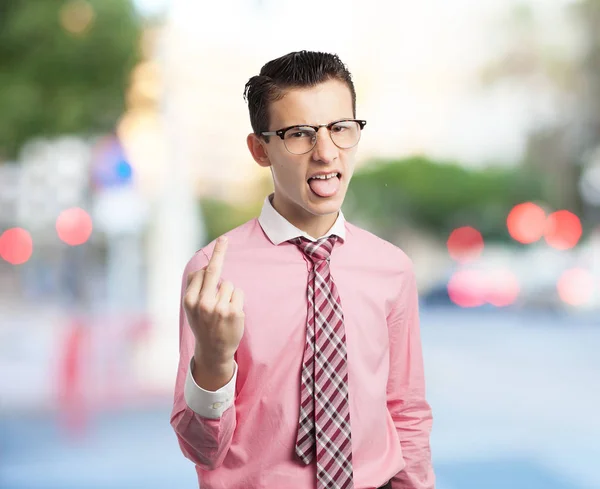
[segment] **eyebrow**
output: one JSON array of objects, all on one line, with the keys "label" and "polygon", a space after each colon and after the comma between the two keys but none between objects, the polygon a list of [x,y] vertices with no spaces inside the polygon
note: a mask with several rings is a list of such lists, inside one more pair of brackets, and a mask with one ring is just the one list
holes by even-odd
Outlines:
[{"label": "eyebrow", "polygon": [[[292,124],[281,125],[281,127],[286,127],[305,126],[314,126],[319,125],[315,123],[315,124],[303,122],[302,123],[298,123]],[[333,119],[327,123],[325,124],[329,124],[333,122],[336,122],[353,119],[353,117],[345,117],[341,118]]]}]

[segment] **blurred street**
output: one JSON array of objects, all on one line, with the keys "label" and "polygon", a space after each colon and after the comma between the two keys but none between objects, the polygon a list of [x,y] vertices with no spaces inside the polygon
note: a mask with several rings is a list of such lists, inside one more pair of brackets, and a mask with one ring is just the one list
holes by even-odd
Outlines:
[{"label": "blurred street", "polygon": [[[600,422],[597,416],[600,405],[600,390],[596,388],[600,373],[600,321],[598,317],[503,311],[465,311],[450,309],[423,309],[422,332],[428,379],[428,396],[434,412],[432,447],[439,489],[594,489],[600,487],[600,475],[595,468],[600,457]],[[193,465],[181,455],[169,423],[170,399],[166,394],[134,409],[108,410],[91,414],[80,434],[62,431],[56,415],[43,411],[24,416],[14,413],[1,419],[0,488],[9,489],[194,489],[197,484]]]}]

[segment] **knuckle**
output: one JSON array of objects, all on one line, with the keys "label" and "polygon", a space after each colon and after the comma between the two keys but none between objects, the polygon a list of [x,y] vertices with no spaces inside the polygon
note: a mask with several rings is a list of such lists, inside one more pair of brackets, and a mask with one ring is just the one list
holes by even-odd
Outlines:
[{"label": "knuckle", "polygon": [[244,295],[242,291],[238,289],[235,289],[232,295],[232,300],[235,304],[241,308],[244,304]]},{"label": "knuckle", "polygon": [[219,304],[215,306],[214,310],[216,315],[221,318],[227,318],[229,314],[229,307],[226,305]]},{"label": "knuckle", "polygon": [[202,275],[203,271],[204,270],[196,270],[194,271],[189,273],[188,276],[188,283],[197,278],[197,277]]},{"label": "knuckle", "polygon": [[221,283],[221,288],[232,289],[234,288],[232,281],[226,280]]},{"label": "knuckle", "polygon": [[187,295],[184,295],[183,303],[185,308],[189,309],[193,309],[196,305],[196,299],[192,296],[189,294],[185,294]]},{"label": "knuckle", "polygon": [[198,303],[198,308],[201,313],[206,314],[210,314],[214,311],[214,307],[213,303],[205,299],[201,299]]}]

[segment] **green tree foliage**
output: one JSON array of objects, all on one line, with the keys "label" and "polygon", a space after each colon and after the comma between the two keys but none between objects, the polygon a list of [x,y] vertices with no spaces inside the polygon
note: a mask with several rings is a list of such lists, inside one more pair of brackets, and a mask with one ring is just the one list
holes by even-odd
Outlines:
[{"label": "green tree foliage", "polygon": [[200,200],[200,211],[203,216],[206,233],[206,237],[205,241],[209,242],[221,235],[248,221],[259,216],[263,202],[263,198],[258,199],[250,205],[241,206],[232,204],[226,201],[213,198],[207,197]]},{"label": "green tree foliage", "polygon": [[[0,0],[0,159],[15,159],[23,143],[33,136],[52,136],[64,133],[81,133],[110,130],[124,110],[124,95],[131,69],[138,60],[139,50],[140,21],[130,0]],[[65,28],[65,18],[71,21],[71,29]]]},{"label": "green tree foliage", "polygon": [[391,233],[404,226],[415,226],[429,231],[444,239],[453,228],[465,225],[475,226],[488,239],[503,240],[508,238],[505,223],[507,215],[513,206],[524,201],[542,199],[543,187],[542,177],[524,168],[489,168],[478,170],[469,169],[450,162],[435,162],[423,157],[413,157],[403,160],[374,162],[355,174],[351,183],[346,202],[350,214],[373,223],[382,236]]}]

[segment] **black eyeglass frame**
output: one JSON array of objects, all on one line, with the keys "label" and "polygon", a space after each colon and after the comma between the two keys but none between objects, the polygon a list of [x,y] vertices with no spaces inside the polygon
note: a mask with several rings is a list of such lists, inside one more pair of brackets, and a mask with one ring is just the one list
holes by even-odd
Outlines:
[{"label": "black eyeglass frame", "polygon": [[355,122],[359,124],[361,132],[365,126],[367,122],[366,120],[350,119],[341,119],[325,124],[318,125],[300,124],[289,126],[275,131],[261,132],[260,134],[263,136],[279,136],[283,141],[286,132],[291,129],[295,128],[299,128],[306,127],[314,129],[316,134],[321,127],[326,127],[331,134],[331,127],[336,124],[342,122]]}]

